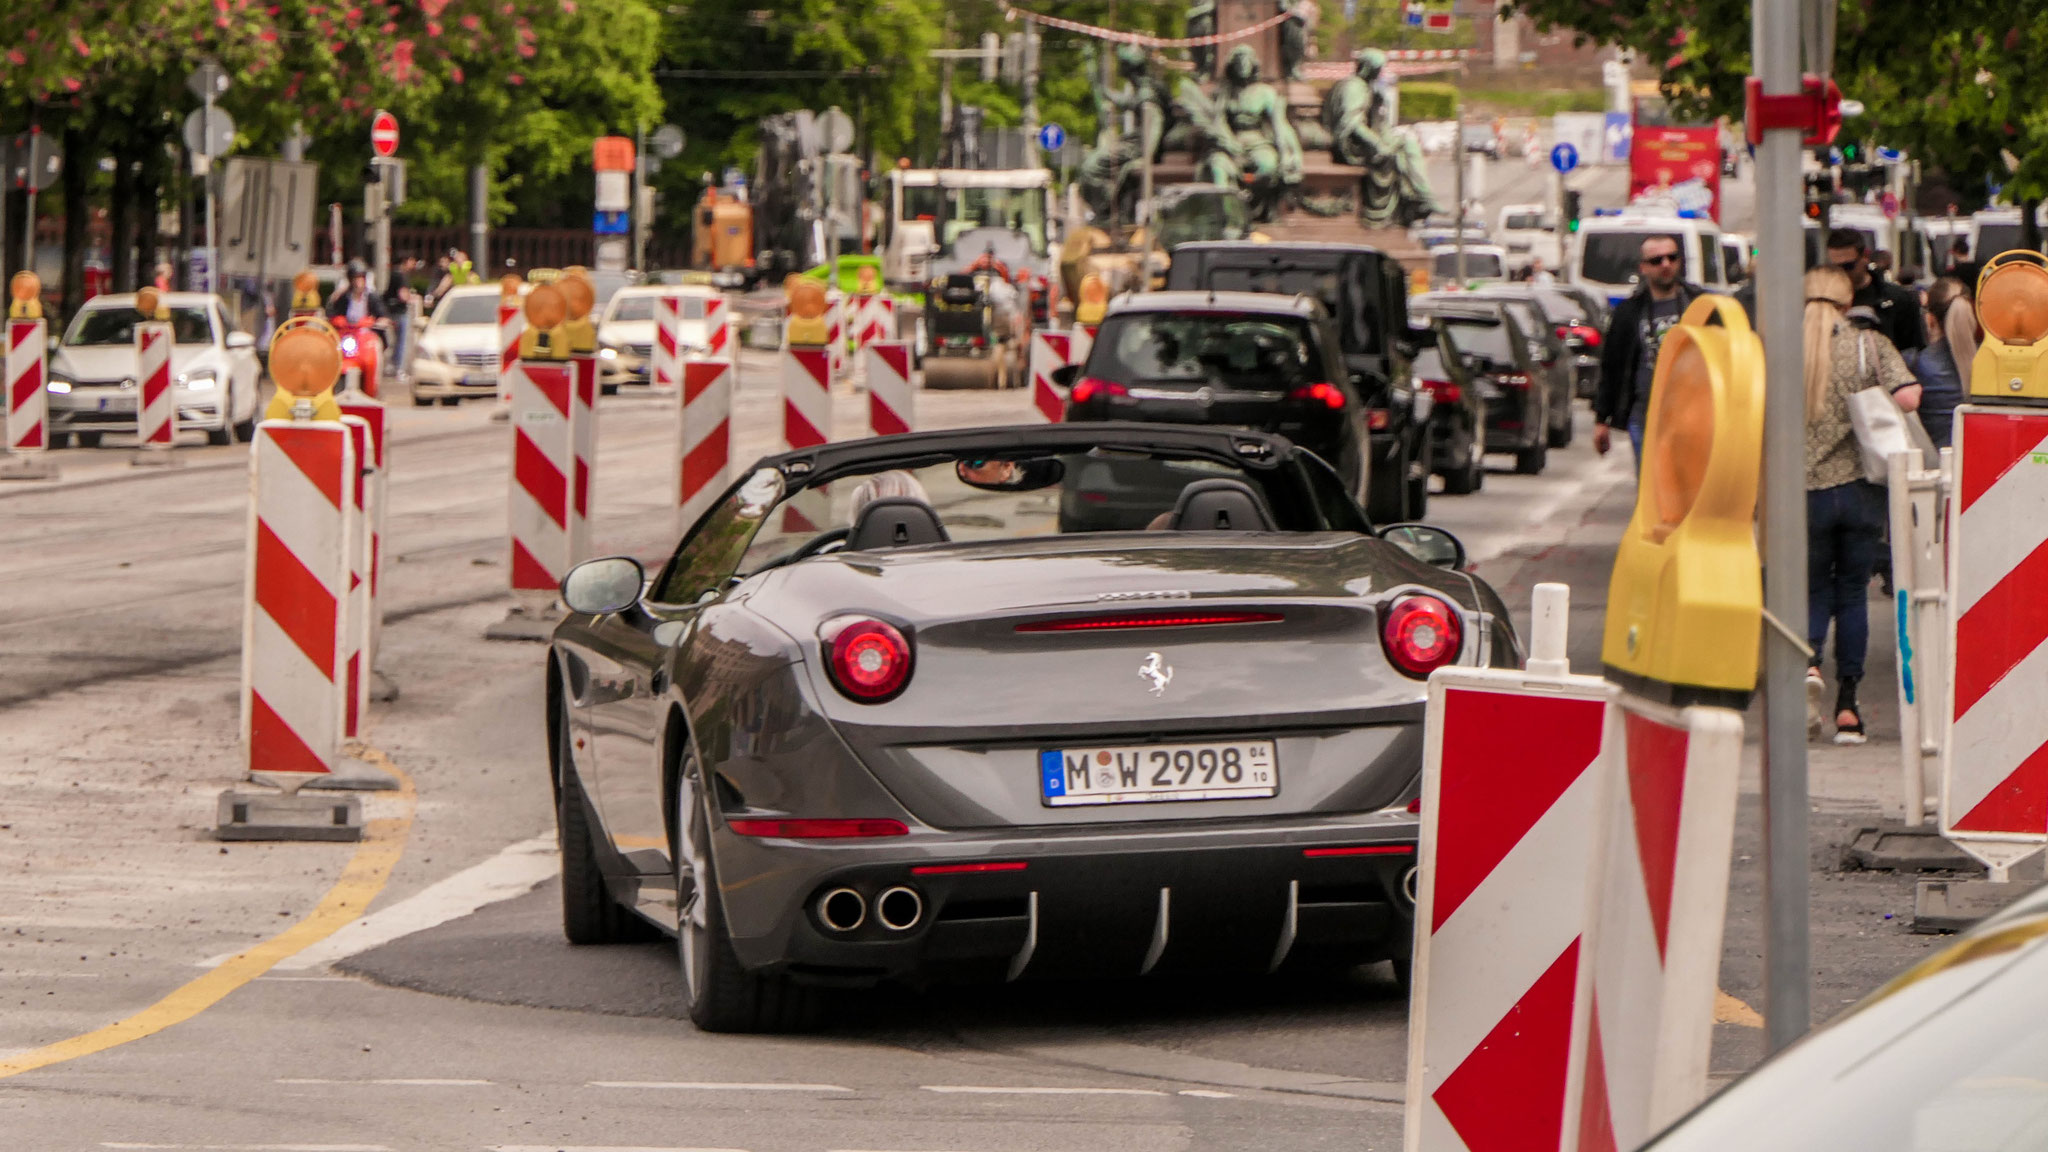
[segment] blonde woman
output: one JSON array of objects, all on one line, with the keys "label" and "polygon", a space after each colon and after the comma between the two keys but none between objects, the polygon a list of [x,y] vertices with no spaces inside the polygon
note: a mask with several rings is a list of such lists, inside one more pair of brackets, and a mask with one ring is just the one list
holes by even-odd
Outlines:
[{"label": "blonde woman", "polygon": [[1863,480],[1860,449],[1850,420],[1849,396],[1872,386],[1893,391],[1917,383],[1890,341],[1854,327],[1845,318],[1854,296],[1850,278],[1836,267],[1808,270],[1804,280],[1805,471],[1809,543],[1809,597],[1808,636],[1815,653],[1807,674],[1810,734],[1818,736],[1823,723],[1819,706],[1825,689],[1820,660],[1832,622],[1838,686],[1834,717],[1836,744],[1862,744],[1867,739],[1856,696],[1868,644],[1868,586],[1880,558],[1887,513],[1884,489]]}]

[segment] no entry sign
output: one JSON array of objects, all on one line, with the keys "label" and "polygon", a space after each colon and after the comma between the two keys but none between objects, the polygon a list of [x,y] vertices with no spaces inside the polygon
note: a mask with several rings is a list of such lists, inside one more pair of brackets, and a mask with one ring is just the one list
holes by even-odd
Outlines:
[{"label": "no entry sign", "polygon": [[373,117],[370,135],[373,152],[380,157],[390,157],[395,155],[399,142],[399,123],[395,116],[385,110],[378,110]]}]

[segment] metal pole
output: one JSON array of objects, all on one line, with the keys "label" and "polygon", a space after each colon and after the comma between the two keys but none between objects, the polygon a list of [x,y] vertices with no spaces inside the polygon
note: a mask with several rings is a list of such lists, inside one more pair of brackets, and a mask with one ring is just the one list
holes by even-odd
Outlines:
[{"label": "metal pole", "polygon": [[[1141,170],[1140,200],[1136,212],[1144,214],[1145,248],[1148,258],[1157,239],[1156,219],[1153,209],[1154,177],[1151,135],[1158,110],[1154,102],[1146,101],[1141,106],[1139,132],[1144,155]],[[1134,289],[1140,293],[1150,287],[1149,260],[1142,262]]]},{"label": "metal pole", "polygon": [[479,163],[472,166],[469,181],[471,250],[469,254],[473,268],[479,276],[488,281],[494,278],[488,260],[488,194],[489,174],[486,164]]},{"label": "metal pole", "polygon": [[635,137],[635,161],[632,192],[630,201],[632,228],[632,266],[637,272],[645,269],[646,219],[641,207],[646,183],[645,142],[644,125],[636,122]]},{"label": "metal pole", "polygon": [[[205,196],[204,225],[205,229],[206,281],[200,291],[218,292],[221,284],[218,244],[217,194],[219,175],[214,168],[211,154],[205,154],[205,171],[201,181]],[[210,86],[204,102],[204,125],[211,130],[214,104],[213,90]],[[210,148],[212,141],[205,140]]]},{"label": "metal pole", "polygon": [[1465,125],[1462,116],[1458,120],[1454,148],[1454,196],[1455,200],[1454,221],[1454,275],[1456,283],[1461,286],[1466,282],[1466,260],[1464,231],[1466,215],[1466,171],[1467,159],[1463,131]]},{"label": "metal pole", "polygon": [[35,268],[35,243],[37,200],[37,175],[36,168],[41,158],[40,127],[32,122],[27,137],[28,158],[27,167],[25,225],[23,243],[23,269],[33,272]]},{"label": "metal pole", "polygon": [[[1767,364],[1763,454],[1765,609],[1796,635],[1806,635],[1807,560],[1802,353],[1801,132],[1795,128],[1766,131],[1756,154],[1758,322]],[[1764,750],[1763,841],[1766,901],[1764,994],[1767,1047],[1774,1052],[1789,1045],[1810,1028],[1808,797],[1803,654],[1773,628],[1764,628]],[[1787,95],[1800,91],[1800,0],[1756,0],[1752,50],[1766,94]]]},{"label": "metal pole", "polygon": [[1040,128],[1040,112],[1038,104],[1039,38],[1034,25],[1027,24],[1024,31],[1022,71],[1023,105],[1022,109],[1023,133],[1027,149],[1033,147]]}]

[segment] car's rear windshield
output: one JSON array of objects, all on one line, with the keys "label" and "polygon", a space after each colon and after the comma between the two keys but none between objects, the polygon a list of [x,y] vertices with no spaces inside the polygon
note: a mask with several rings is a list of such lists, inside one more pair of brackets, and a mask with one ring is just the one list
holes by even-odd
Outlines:
[{"label": "car's rear windshield", "polygon": [[[1673,236],[1673,233],[1645,229],[1637,231],[1601,231],[1582,234],[1581,279],[1603,284],[1621,285],[1634,283],[1638,279],[1643,242],[1655,236]],[[1682,273],[1688,280],[1699,277],[1699,269],[1692,267],[1681,242],[1681,253],[1687,264]]]},{"label": "car's rear windshield", "polygon": [[1545,217],[1537,213],[1512,213],[1505,218],[1504,227],[1510,230],[1540,230],[1549,228],[1550,224]]},{"label": "car's rear windshield", "polygon": [[451,297],[439,308],[434,323],[458,325],[496,324],[499,295],[478,293]]},{"label": "car's rear windshield", "polygon": [[[123,306],[88,309],[80,312],[74,319],[63,340],[65,346],[92,346],[133,345],[134,329],[141,316],[132,308]],[[175,344],[183,345],[204,345],[212,343],[212,333],[206,308],[202,306],[174,306],[169,309]]]},{"label": "car's rear windshield", "polygon": [[1201,385],[1256,385],[1274,388],[1321,381],[1325,373],[1308,320],[1287,314],[1205,312],[1140,312],[1111,316],[1102,325],[1085,369],[1090,376],[1118,382]]},{"label": "car's rear windshield", "polygon": [[1515,358],[1510,347],[1506,327],[1497,320],[1459,317],[1444,317],[1443,321],[1453,343],[1460,352],[1505,364],[1514,363]]},{"label": "car's rear windshield", "polygon": [[654,316],[654,306],[656,297],[635,295],[616,298],[609,319],[615,321],[627,322],[652,320]]},{"label": "car's rear windshield", "polygon": [[[1467,251],[1464,255],[1464,278],[1469,279],[1497,279],[1504,276],[1504,267],[1498,254]],[[1432,253],[1432,276],[1438,279],[1453,280],[1458,279],[1459,271],[1458,256],[1455,249],[1442,249]]]}]

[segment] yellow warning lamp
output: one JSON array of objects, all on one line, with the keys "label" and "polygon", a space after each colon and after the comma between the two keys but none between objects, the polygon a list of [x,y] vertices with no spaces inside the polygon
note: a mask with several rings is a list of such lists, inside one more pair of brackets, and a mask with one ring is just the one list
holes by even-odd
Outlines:
[{"label": "yellow warning lamp", "polygon": [[1409,291],[1411,295],[1417,295],[1429,292],[1431,288],[1431,273],[1429,268],[1418,266],[1410,271],[1409,280]]},{"label": "yellow warning lamp", "polygon": [[341,413],[332,391],[341,374],[343,360],[337,335],[324,318],[309,315],[289,318],[273,334],[269,355],[269,371],[278,388],[266,409],[265,419],[318,420],[340,420]]},{"label": "yellow warning lamp", "polygon": [[865,296],[873,296],[879,292],[876,270],[872,265],[861,265],[856,270],[856,290],[858,294]]},{"label": "yellow warning lamp", "polygon": [[501,296],[502,301],[516,301],[519,296],[524,285],[522,278],[516,274],[507,274],[501,278],[500,284]]},{"label": "yellow warning lamp", "polygon": [[2048,258],[2029,250],[2003,252],[1986,263],[1977,285],[1976,304],[1983,337],[1969,375],[1970,395],[1984,397],[2048,399]]},{"label": "yellow warning lamp", "polygon": [[9,289],[10,299],[8,313],[9,319],[41,319],[43,315],[41,300],[41,283],[39,277],[31,271],[24,270],[16,273],[10,282]]},{"label": "yellow warning lamp", "polygon": [[291,316],[311,315],[321,313],[322,305],[317,277],[310,269],[303,269],[293,279],[289,312]]},{"label": "yellow warning lamp", "polygon": [[1680,703],[1703,702],[1740,705],[1755,687],[1762,614],[1761,570],[1753,529],[1759,482],[1765,380],[1762,347],[1739,304],[1729,297],[1707,296],[1695,300],[1663,340],[1654,373],[1637,505],[1617,550],[1608,596],[1602,656],[1611,677],[1636,691]]},{"label": "yellow warning lamp", "polygon": [[568,301],[561,289],[553,283],[536,284],[525,298],[524,309],[527,323],[518,343],[520,359],[547,361],[566,361],[570,353],[568,335],[564,328],[569,312]]},{"label": "yellow warning lamp", "polygon": [[532,268],[527,271],[526,278],[527,282],[534,284],[553,283],[559,280],[563,274],[562,270],[551,268]]},{"label": "yellow warning lamp", "polygon": [[1091,272],[1084,276],[1080,283],[1074,318],[1076,323],[1092,325],[1100,324],[1105,314],[1109,292],[1106,285],[1099,274]]},{"label": "yellow warning lamp", "polygon": [[135,294],[135,308],[146,320],[161,321],[168,321],[170,317],[168,307],[162,303],[159,293],[154,287],[144,287]]},{"label": "yellow warning lamp", "polygon": [[595,302],[595,293],[582,268],[568,268],[554,287],[564,295],[568,309],[568,317],[564,324],[569,350],[575,354],[590,355],[596,352],[596,329],[591,317]]},{"label": "yellow warning lamp", "polygon": [[823,346],[829,343],[829,326],[826,319],[827,297],[824,285],[816,279],[798,274],[789,276],[784,283],[787,318],[787,340],[791,345]]}]

